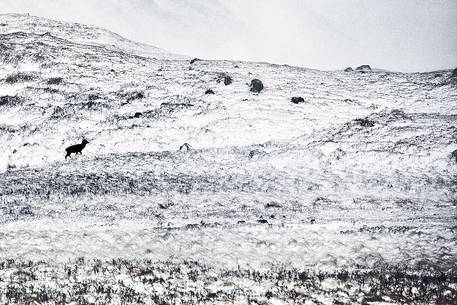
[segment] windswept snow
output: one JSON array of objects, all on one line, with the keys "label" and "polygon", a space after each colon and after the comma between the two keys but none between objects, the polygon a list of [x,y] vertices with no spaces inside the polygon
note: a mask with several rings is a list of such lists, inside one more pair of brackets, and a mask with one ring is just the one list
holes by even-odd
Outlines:
[{"label": "windswept snow", "polygon": [[[64,302],[75,304],[227,304],[395,304],[449,304],[457,300],[457,258],[456,217],[457,164],[450,155],[456,149],[457,83],[450,70],[410,74],[383,72],[328,72],[262,63],[219,61],[190,61],[152,47],[136,44],[103,30],[76,24],[69,24],[23,15],[0,15],[0,30],[0,137],[1,141],[0,216],[0,302],[11,304]],[[82,142],[83,137],[90,141],[83,154],[64,160],[66,146]],[[266,88],[259,94],[249,92],[248,83],[255,78],[261,79]],[[227,74],[235,81],[227,87],[221,80]],[[305,103],[291,104],[292,96],[302,96]],[[177,151],[184,142],[192,146],[191,151]],[[203,94],[211,88],[215,95]]]}]

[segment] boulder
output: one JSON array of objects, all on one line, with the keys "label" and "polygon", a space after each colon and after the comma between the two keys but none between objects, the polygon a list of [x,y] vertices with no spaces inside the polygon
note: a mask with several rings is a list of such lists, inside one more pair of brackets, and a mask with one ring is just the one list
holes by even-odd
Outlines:
[{"label": "boulder", "polygon": [[346,68],[344,71],[347,72],[352,72],[353,70],[353,68],[351,67]]},{"label": "boulder", "polygon": [[295,104],[303,103],[305,102],[304,98],[300,97],[292,97],[291,102]]},{"label": "boulder", "polygon": [[368,65],[362,65],[356,68],[356,70],[360,72],[371,72],[372,70],[370,66]]},{"label": "boulder", "polygon": [[201,61],[201,59],[197,58],[195,58],[191,60],[190,63],[191,64],[193,64],[198,61]]},{"label": "boulder", "polygon": [[206,96],[207,95],[211,95],[216,93],[211,89],[209,89],[205,91]]},{"label": "boulder", "polygon": [[225,75],[224,78],[224,85],[227,85],[225,86],[232,84],[233,80],[232,79],[229,75]]},{"label": "boulder", "polygon": [[251,92],[260,93],[264,88],[263,82],[258,79],[253,79],[251,82],[250,86],[250,90]]}]

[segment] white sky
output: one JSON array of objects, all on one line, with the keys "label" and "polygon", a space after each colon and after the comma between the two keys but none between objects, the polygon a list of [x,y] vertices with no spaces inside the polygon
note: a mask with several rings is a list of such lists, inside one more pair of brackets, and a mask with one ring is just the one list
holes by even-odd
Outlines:
[{"label": "white sky", "polygon": [[0,13],[25,12],[39,16],[102,26],[131,39],[152,44],[176,53],[211,59],[235,59],[276,62],[321,69],[337,69],[369,63],[373,67],[407,72],[457,68],[457,0],[220,0],[0,0]]}]

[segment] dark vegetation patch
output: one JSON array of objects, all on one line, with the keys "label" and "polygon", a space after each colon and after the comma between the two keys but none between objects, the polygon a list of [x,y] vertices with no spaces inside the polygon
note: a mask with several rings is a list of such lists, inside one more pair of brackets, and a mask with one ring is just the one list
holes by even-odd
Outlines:
[{"label": "dark vegetation patch", "polygon": [[0,96],[0,106],[14,106],[19,105],[23,103],[23,99],[21,97],[15,96]]},{"label": "dark vegetation patch", "polygon": [[382,225],[376,226],[367,226],[365,225],[363,226],[357,230],[350,230],[342,231],[339,233],[346,234],[362,233],[379,234],[388,234],[405,233],[407,232],[415,229],[415,227],[409,226],[386,226]]},{"label": "dark vegetation patch", "polygon": [[[104,260],[80,258],[60,264],[46,261],[25,261],[9,259],[0,262],[0,270],[4,276],[0,285],[0,303],[5,304],[67,304],[70,300],[77,305],[97,304],[164,304],[189,304],[214,304],[219,302],[231,304],[243,303],[248,299],[251,304],[269,304],[269,300],[274,298],[287,303],[302,304],[309,302],[319,304],[323,301],[333,304],[355,304],[366,305],[370,302],[390,300],[397,303],[410,305],[431,304],[441,305],[457,303],[457,274],[456,270],[439,271],[432,267],[393,266],[381,263],[374,269],[366,269],[354,268],[349,271],[342,269],[329,272],[302,270],[281,266],[274,266],[262,271],[240,267],[233,269],[227,268],[215,269],[194,261],[184,261],[180,262],[118,259]],[[335,284],[330,288],[322,283],[331,281]]]},{"label": "dark vegetation patch", "polygon": [[47,93],[54,94],[61,92],[58,89],[46,87],[47,88],[43,88],[42,90]]},{"label": "dark vegetation patch", "polygon": [[362,118],[364,119],[355,119],[354,122],[356,124],[363,127],[374,127],[375,123],[375,122],[370,120],[366,118]]},{"label": "dark vegetation patch", "polygon": [[50,78],[47,80],[47,84],[50,85],[59,85],[63,82],[63,78],[61,77],[52,77],[54,78]]},{"label": "dark vegetation patch", "polygon": [[14,84],[20,82],[25,82],[32,81],[36,79],[36,77],[35,75],[31,73],[22,72],[18,72],[16,73],[10,74],[5,80],[6,83],[10,84]]},{"label": "dark vegetation patch", "polygon": [[457,164],[457,150],[454,150],[451,154],[451,159],[453,159]]},{"label": "dark vegetation patch", "polygon": [[[47,198],[51,195],[70,197],[77,197],[91,194],[108,195],[129,194],[148,195],[160,192],[174,191],[178,193],[186,194],[205,191],[213,192],[222,191],[250,191],[254,190],[271,191],[278,188],[277,179],[272,179],[269,175],[252,177],[248,177],[227,172],[223,173],[187,174],[176,172],[146,170],[138,168],[132,173],[113,172],[108,166],[106,171],[86,172],[82,169],[76,172],[68,173],[62,173],[54,170],[44,171],[36,169],[30,169],[4,173],[0,182],[0,187],[3,196],[18,194],[22,194],[31,198]],[[159,160],[171,162],[171,156],[161,155],[155,160],[148,158],[143,155],[133,154],[130,156],[141,156],[150,164]]]},{"label": "dark vegetation patch", "polygon": [[101,98],[99,94],[93,93],[91,94],[89,94],[88,99],[91,102],[95,101]]},{"label": "dark vegetation patch", "polygon": [[219,83],[223,83],[227,86],[232,84],[233,82],[233,80],[231,76],[225,73],[219,73],[217,77],[216,76],[216,81]]},{"label": "dark vegetation patch", "polygon": [[141,99],[145,98],[145,94],[143,90],[132,90],[134,91],[128,90],[121,90],[116,94],[119,99],[122,99],[126,101],[121,104],[124,105],[125,105],[135,100]]},{"label": "dark vegetation patch", "polygon": [[134,92],[130,93],[128,97],[127,98],[127,103],[133,101],[133,100],[142,99],[145,97],[144,92],[140,91],[138,92]]}]

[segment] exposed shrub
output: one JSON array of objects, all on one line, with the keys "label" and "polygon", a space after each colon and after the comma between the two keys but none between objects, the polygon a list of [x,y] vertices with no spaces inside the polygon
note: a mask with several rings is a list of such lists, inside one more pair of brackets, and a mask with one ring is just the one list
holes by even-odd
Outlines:
[{"label": "exposed shrub", "polygon": [[52,77],[54,78],[49,78],[47,82],[48,85],[58,85],[62,83],[63,79],[60,77]]},{"label": "exposed shrub", "polygon": [[0,106],[12,106],[16,105],[21,104],[23,100],[20,97],[16,96],[1,96],[0,99]]},{"label": "exposed shrub", "polygon": [[9,84],[13,84],[18,82],[22,82],[31,81],[35,79],[35,77],[33,74],[29,73],[22,72],[18,72],[10,75],[5,79],[5,82]]}]

